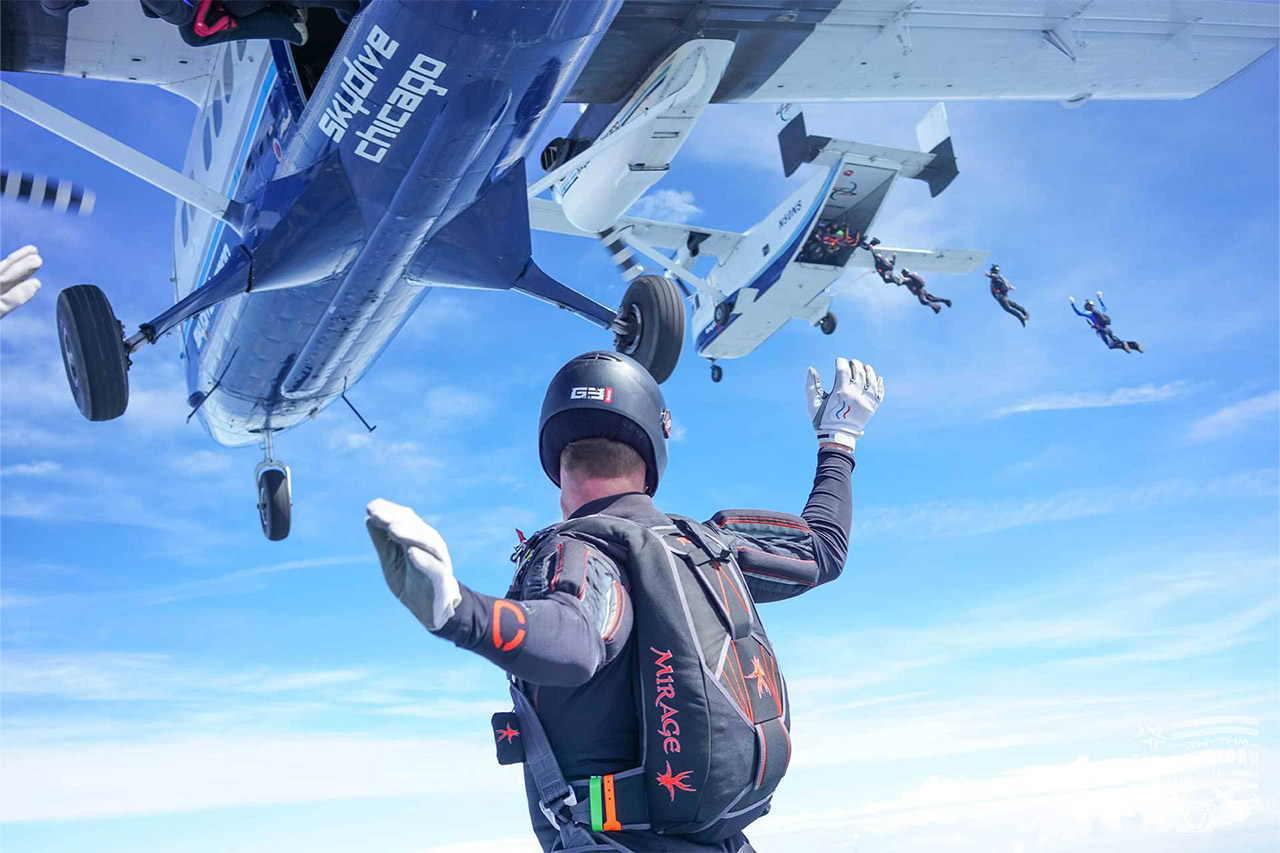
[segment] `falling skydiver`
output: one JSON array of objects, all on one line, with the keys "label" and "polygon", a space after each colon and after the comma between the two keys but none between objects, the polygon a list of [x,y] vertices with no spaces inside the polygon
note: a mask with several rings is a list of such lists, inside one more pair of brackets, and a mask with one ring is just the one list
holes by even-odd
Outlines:
[{"label": "falling skydiver", "polygon": [[1025,328],[1029,315],[1025,308],[1009,299],[1009,292],[1017,289],[1001,276],[998,264],[992,264],[990,270],[983,274],[991,280],[990,287],[992,295],[1005,311],[1016,317]]},{"label": "falling skydiver", "polygon": [[906,268],[903,268],[900,278],[895,279],[895,282],[906,287],[918,300],[921,304],[931,308],[938,314],[941,310],[940,303],[949,307],[953,306],[951,300],[932,295],[925,288],[925,282],[922,277]]},{"label": "falling skydiver", "polygon": [[1084,317],[1097,334],[1110,349],[1122,349],[1127,353],[1135,350],[1140,353],[1144,352],[1141,346],[1137,341],[1125,341],[1118,338],[1110,328],[1110,317],[1105,313],[1106,307],[1102,299],[1102,292],[1098,290],[1097,295],[1099,309],[1095,307],[1092,300],[1086,300],[1083,311],[1076,307],[1074,297],[1069,297],[1072,308],[1077,315]]}]

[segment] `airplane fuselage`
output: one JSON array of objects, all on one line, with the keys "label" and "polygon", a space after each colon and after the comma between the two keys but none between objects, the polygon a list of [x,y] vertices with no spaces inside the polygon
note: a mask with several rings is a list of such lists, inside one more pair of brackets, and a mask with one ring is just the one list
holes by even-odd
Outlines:
[{"label": "airplane fuselage", "polygon": [[[183,171],[249,205],[244,235],[182,203],[175,223],[175,263],[179,299],[202,284],[243,247],[253,256],[253,290],[200,313],[182,326],[182,351],[192,403],[212,437],[227,446],[255,443],[262,431],[286,429],[317,413],[358,381],[434,285],[505,289],[528,261],[528,236],[503,202],[515,182],[524,201],[523,161],[616,12],[618,0],[528,4],[500,2],[434,3],[375,0],[360,11],[305,106],[287,50],[258,41],[225,44],[193,135]],[[487,199],[482,215],[462,219],[458,217]]]}]

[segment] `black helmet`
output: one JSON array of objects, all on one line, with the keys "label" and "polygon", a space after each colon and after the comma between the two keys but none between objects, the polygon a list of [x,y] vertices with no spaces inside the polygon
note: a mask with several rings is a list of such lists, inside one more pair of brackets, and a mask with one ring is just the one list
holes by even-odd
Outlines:
[{"label": "black helmet", "polygon": [[1093,302],[1090,300],[1086,300],[1084,304],[1085,310],[1092,310],[1094,306]]},{"label": "black helmet", "polygon": [[998,272],[999,268],[998,264],[992,264],[990,268],[992,272]]},{"label": "black helmet", "polygon": [[594,351],[575,357],[559,370],[549,385],[541,411],[539,430],[540,459],[545,472],[556,485],[560,486],[560,456],[565,447],[573,441],[588,438],[605,438],[621,442],[635,449],[646,464],[646,494],[653,495],[667,463],[666,440],[670,437],[671,420],[659,386],[645,368],[628,356],[610,351]]}]

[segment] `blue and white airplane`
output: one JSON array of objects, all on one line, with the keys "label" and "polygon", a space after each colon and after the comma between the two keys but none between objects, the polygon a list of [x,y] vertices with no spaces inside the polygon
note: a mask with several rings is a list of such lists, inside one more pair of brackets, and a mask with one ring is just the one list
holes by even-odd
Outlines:
[{"label": "blue and white airplane", "polygon": [[[291,503],[288,468],[274,458],[273,437],[332,404],[357,383],[433,287],[514,290],[575,313],[615,335],[615,343],[664,380],[678,360],[686,320],[680,291],[668,276],[636,276],[616,312],[543,273],[530,254],[530,216],[545,226],[550,204],[578,234],[629,230],[632,249],[644,235],[623,213],[662,176],[707,104],[1012,98],[1058,100],[1075,107],[1093,98],[1188,98],[1227,80],[1276,46],[1277,7],[1229,0],[1134,3],[1129,0],[540,0],[365,0],[348,25],[322,7],[309,9],[307,44],[253,41],[189,48],[174,28],[125,5],[96,0],[62,18],[46,16],[34,0],[5,0],[0,69],[155,84],[200,107],[182,173],[170,169],[2,81],[0,104],[173,194],[176,303],[126,335],[101,289],[83,284],[59,294],[58,323],[68,378],[82,414],[96,420],[117,417],[127,406],[130,359],[167,332],[181,333],[191,408],[214,439],[226,445],[263,444],[266,457],[256,472],[263,532],[272,540],[287,536]],[[694,325],[700,354],[727,358],[750,349],[797,309],[784,299],[767,312],[742,310],[789,292],[813,313],[813,289],[831,270],[806,271],[791,251],[779,277],[797,287],[748,285],[748,249],[782,257],[770,236],[684,229],[679,239],[651,242],[687,253],[656,263],[691,282],[683,265],[700,248],[742,268],[697,291]],[[546,176],[530,185],[523,163],[563,103],[585,105],[570,137],[553,140],[541,154]],[[853,143],[817,144],[801,130],[792,134],[798,162],[857,164],[872,153]],[[776,213],[791,236],[822,221],[833,187],[813,184],[797,193],[804,215]],[[893,173],[918,171],[920,152],[913,152]]]}]

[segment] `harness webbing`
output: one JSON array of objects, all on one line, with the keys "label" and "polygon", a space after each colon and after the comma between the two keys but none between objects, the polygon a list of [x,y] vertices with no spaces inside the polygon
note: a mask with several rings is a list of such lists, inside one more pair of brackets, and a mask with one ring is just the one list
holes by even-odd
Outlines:
[{"label": "harness webbing", "polygon": [[578,802],[573,789],[561,771],[537,714],[526,696],[513,681],[510,686],[515,714],[520,722],[525,752],[525,764],[533,779],[538,792],[540,808],[559,832],[562,846],[569,849],[575,846],[588,846],[595,843],[589,832],[575,820],[571,809]]}]

